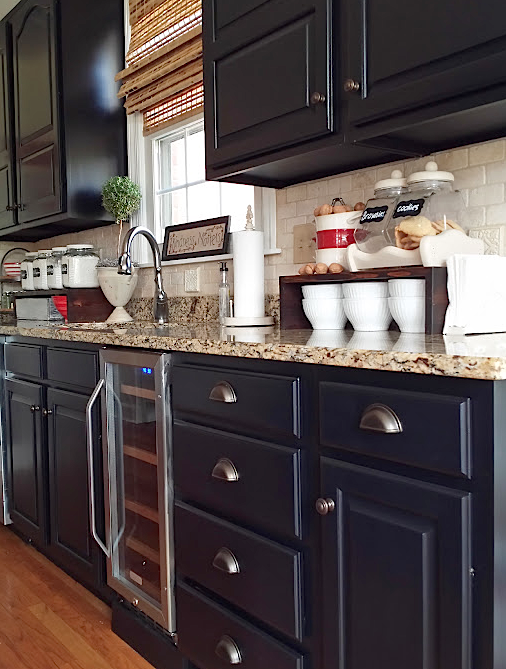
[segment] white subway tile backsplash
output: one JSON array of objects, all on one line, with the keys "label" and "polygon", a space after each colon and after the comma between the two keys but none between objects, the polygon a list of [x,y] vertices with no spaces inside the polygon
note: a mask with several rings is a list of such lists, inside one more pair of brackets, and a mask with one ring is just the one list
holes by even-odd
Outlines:
[{"label": "white subway tile backsplash", "polygon": [[293,202],[297,202],[301,201],[306,200],[308,196],[306,183],[302,185],[293,186],[286,188],[287,201],[288,203]]},{"label": "white subway tile backsplash", "polygon": [[[485,178],[485,166],[474,166],[472,167],[468,167],[464,169],[452,170],[455,177],[455,181],[454,184],[456,189],[471,188],[483,185],[486,183]],[[440,169],[444,169],[442,165]]]},{"label": "white subway tile backsplash", "polygon": [[277,219],[280,220],[285,219],[292,218],[298,215],[297,210],[297,203],[295,202],[284,204],[277,206]]},{"label": "white subway tile backsplash", "polygon": [[483,165],[490,163],[504,160],[505,156],[505,144],[504,140],[497,140],[476,145],[469,147],[469,165]]},{"label": "white subway tile backsplash", "polygon": [[323,180],[321,181],[311,182],[307,184],[307,198],[314,198],[323,203],[325,203],[327,199],[329,185],[327,180]]},{"label": "white subway tile backsplash", "polygon": [[504,203],[502,204],[497,204],[491,205],[486,208],[486,225],[495,225],[499,224],[504,225],[506,224],[506,204]]},{"label": "white subway tile backsplash", "polygon": [[351,175],[346,175],[344,176],[340,176],[328,179],[328,192],[331,198],[340,196],[340,193],[352,190],[352,179]]},{"label": "white subway tile backsplash", "polygon": [[486,181],[488,184],[501,183],[506,183],[506,161],[502,161],[495,163],[487,164],[485,168],[486,170]]},{"label": "white subway tile backsplash", "polygon": [[481,205],[486,206],[494,204],[498,204],[504,202],[504,183],[498,184],[490,184],[469,190],[469,206],[479,206]]},{"label": "white subway tile backsplash", "polygon": [[448,171],[454,171],[468,167],[469,163],[469,155],[467,147],[462,149],[456,149],[451,151],[441,152],[436,155],[435,159],[440,169]]},{"label": "white subway tile backsplash", "polygon": [[316,207],[322,204],[317,198],[313,198],[313,199],[297,201],[296,206],[296,216],[308,216],[312,215]]}]

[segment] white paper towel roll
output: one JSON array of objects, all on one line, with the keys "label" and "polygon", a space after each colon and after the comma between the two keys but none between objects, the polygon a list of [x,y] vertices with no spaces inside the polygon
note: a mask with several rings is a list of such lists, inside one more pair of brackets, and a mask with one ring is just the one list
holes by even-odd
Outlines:
[{"label": "white paper towel roll", "polygon": [[263,231],[246,229],[232,234],[233,238],[234,301],[234,317],[246,318],[251,317],[261,317],[265,316],[264,295],[264,253]]}]

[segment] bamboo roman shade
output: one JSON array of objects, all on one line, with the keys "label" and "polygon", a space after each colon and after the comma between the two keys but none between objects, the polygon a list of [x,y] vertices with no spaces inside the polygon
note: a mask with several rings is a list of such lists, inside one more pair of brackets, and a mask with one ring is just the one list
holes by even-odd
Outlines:
[{"label": "bamboo roman shade", "polygon": [[127,67],[115,77],[123,82],[118,97],[126,97],[125,107],[128,113],[141,112],[144,118],[144,135],[148,134],[179,121],[201,109],[203,105],[202,60],[202,0],[129,0],[131,35],[129,50],[126,57]]}]

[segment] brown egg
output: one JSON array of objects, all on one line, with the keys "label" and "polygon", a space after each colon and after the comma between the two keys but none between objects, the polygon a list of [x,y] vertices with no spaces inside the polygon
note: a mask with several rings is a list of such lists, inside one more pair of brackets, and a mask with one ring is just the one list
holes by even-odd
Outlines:
[{"label": "brown egg", "polygon": [[346,208],[345,209],[346,212],[350,212],[353,211],[353,207],[352,209],[351,205],[345,205]]},{"label": "brown egg", "polygon": [[328,215],[333,213],[333,209],[331,205],[329,204],[325,204],[320,207],[320,211],[319,215]]},{"label": "brown egg", "polygon": [[319,216],[320,214],[320,207],[316,207],[313,212],[315,217]]},{"label": "brown egg", "polygon": [[343,272],[344,270],[343,266],[337,263],[331,263],[328,269],[330,273],[337,274]]},{"label": "brown egg", "polygon": [[306,273],[305,270],[306,266],[303,266],[299,268],[298,272],[300,275],[304,275]]},{"label": "brown egg", "polygon": [[340,205],[334,205],[333,208],[333,212],[334,214],[338,213],[342,213],[346,212],[346,205],[342,205],[338,204]]},{"label": "brown egg", "polygon": [[305,267],[305,274],[310,275],[314,274],[314,271],[316,266],[313,262],[312,264],[307,264]]},{"label": "brown egg", "polygon": [[354,210],[357,211],[362,211],[365,209],[365,205],[363,202],[359,202],[355,204]]},{"label": "brown egg", "polygon": [[317,274],[326,274],[328,271],[328,267],[326,264],[322,263],[318,263],[317,265],[316,263],[315,272]]}]

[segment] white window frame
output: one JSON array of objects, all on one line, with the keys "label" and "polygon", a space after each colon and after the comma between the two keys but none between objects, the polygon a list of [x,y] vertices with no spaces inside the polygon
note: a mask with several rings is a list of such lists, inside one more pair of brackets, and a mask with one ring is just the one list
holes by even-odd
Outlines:
[{"label": "white window frame", "polygon": [[[157,216],[155,200],[155,171],[158,167],[156,146],[157,141],[168,134],[168,130],[162,130],[145,138],[142,133],[142,115],[138,113],[128,116],[127,125],[128,162],[129,176],[138,183],[143,194],[141,208],[132,218],[131,225],[143,225],[154,231],[154,222]],[[258,228],[264,231],[264,255],[272,255],[281,253],[280,249],[276,247],[276,190],[255,187],[254,198],[255,219]],[[163,265],[188,264],[232,259],[232,253],[217,256],[210,256],[198,258],[164,261]],[[134,250],[135,256],[141,266],[148,266],[152,265],[146,245],[141,242]],[[171,126],[170,132],[174,132],[203,119],[202,113]]]}]

